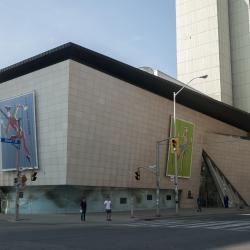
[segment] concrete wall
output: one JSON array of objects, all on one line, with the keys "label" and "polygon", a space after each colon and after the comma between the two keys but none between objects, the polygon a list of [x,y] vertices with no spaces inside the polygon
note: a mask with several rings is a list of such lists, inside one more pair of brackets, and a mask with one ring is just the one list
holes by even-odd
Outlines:
[{"label": "concrete wall", "polygon": [[[177,56],[177,79],[187,84],[192,78],[206,74],[209,76],[205,81],[201,79],[197,79],[189,85],[194,88],[218,100],[222,100],[221,91],[221,81],[220,68],[222,63],[220,56],[219,35],[218,9],[216,0],[176,0],[176,12]],[[229,101],[230,105],[233,101]]]},{"label": "concrete wall", "polygon": [[210,77],[205,81],[200,80],[196,80],[190,85],[213,98],[234,106],[250,113],[250,42],[249,35],[250,31],[249,24],[249,0],[243,0],[176,0],[176,18],[177,40],[177,79],[186,83],[194,77],[206,74]]},{"label": "concrete wall", "polygon": [[[25,187],[23,198],[20,198],[20,214],[35,214],[39,213],[43,214],[52,213],[79,213],[80,207],[80,202],[83,196],[85,196],[87,200],[87,212],[105,212],[103,204],[108,195],[111,197],[112,203],[112,211],[129,211],[133,207],[133,211],[145,209],[155,209],[155,189],[131,189],[123,188],[95,187],[60,185],[62,186],[51,186],[29,187]],[[162,190],[160,193],[160,207],[165,209],[167,208],[175,208],[174,195],[172,190]],[[8,197],[7,201],[3,200],[8,204],[2,204],[2,211],[8,214],[15,213],[15,190],[12,188],[5,188],[4,191],[8,193]],[[121,198],[126,199],[125,203],[121,204]],[[148,194],[153,199],[148,199]]]},{"label": "concrete wall", "polygon": [[[155,164],[155,142],[169,137],[169,126],[173,108],[172,101],[168,100],[130,84],[70,60],[69,116],[68,149],[68,161],[67,184],[74,185],[82,185],[108,187],[155,188],[155,176],[147,170],[141,170],[141,181],[135,181],[134,172],[139,167],[143,167]],[[203,138],[207,131],[222,133],[226,131],[230,134],[241,135],[246,135],[245,132],[185,107],[177,104],[177,117],[191,122],[195,124],[193,157],[192,162],[192,175],[190,179],[179,178],[179,186],[182,191],[182,206],[193,206],[196,201],[187,199],[187,193],[190,189],[195,196],[198,192],[200,177],[201,158],[203,143]],[[173,184],[166,175],[166,154],[168,147],[164,144],[160,149],[161,167],[161,187],[165,189],[173,189]]]},{"label": "concrete wall", "polygon": [[[143,167],[155,164],[155,154],[156,142],[169,136],[170,118],[173,112],[173,101],[164,98],[106,74],[76,62],[69,60],[43,69],[7,82],[0,85],[0,98],[4,98],[34,90],[36,94],[37,131],[39,164],[38,179],[34,182],[28,181],[26,186],[23,190],[25,196],[21,200],[22,212],[28,211],[37,212],[55,212],[78,211],[80,197],[86,195],[92,211],[102,211],[103,200],[107,194],[111,195],[116,210],[129,210],[129,200],[133,192],[138,199],[137,209],[154,208],[154,202],[145,200],[145,196],[150,192],[155,192],[156,180],[155,175],[145,169],[141,171],[141,181],[135,181],[134,172],[138,167]],[[195,207],[196,199],[188,199],[187,194],[190,189],[194,198],[198,195],[200,180],[201,156],[205,137],[207,133],[223,133],[246,137],[246,132],[212,118],[181,105],[177,104],[176,109],[177,118],[189,121],[195,124],[193,146],[193,153],[191,173],[191,178],[179,178],[179,188],[181,192],[181,207]],[[161,205],[166,208],[173,206],[173,192],[174,186],[169,177],[165,177],[168,145],[161,145],[160,151]],[[14,191],[13,182],[14,172],[0,172],[0,184],[8,194],[9,211],[13,211]],[[120,204],[120,198],[127,198],[127,204]],[[171,200],[166,200],[166,194],[172,194]],[[224,152],[227,157],[232,157]],[[248,182],[244,182],[247,187]]]},{"label": "concrete wall", "polygon": [[229,0],[230,20],[231,51],[232,59],[232,74],[233,80],[234,98],[234,102],[235,106],[244,110],[250,113],[250,37],[249,39],[250,34],[249,21],[250,21],[249,14],[249,0],[243,0],[239,1]]},{"label": "concrete wall", "polygon": [[[68,113],[68,88],[69,74],[68,61],[67,61],[42,69],[6,82],[0,84],[0,99],[3,99],[11,97],[35,90],[36,110],[38,159],[39,169],[37,181],[31,183],[30,176],[30,171],[26,172],[28,179],[27,184],[32,186],[41,185],[58,185],[66,183],[67,143],[67,131],[68,125],[67,121]],[[8,172],[0,172],[0,186],[12,186],[15,174],[14,172]]]}]

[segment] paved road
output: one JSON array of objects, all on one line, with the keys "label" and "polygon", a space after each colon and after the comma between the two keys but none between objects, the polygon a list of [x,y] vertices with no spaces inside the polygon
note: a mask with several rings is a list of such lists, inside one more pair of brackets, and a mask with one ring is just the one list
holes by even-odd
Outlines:
[{"label": "paved road", "polygon": [[49,222],[31,223],[27,221],[19,223],[4,221],[0,221],[0,250],[8,250],[33,249],[40,250],[44,249],[49,250],[119,250],[143,250],[178,250],[182,249],[189,250],[201,250],[205,249],[216,250],[228,249],[243,250],[250,250],[250,242],[249,238],[250,226],[250,217],[242,215],[231,215],[209,216],[210,215],[197,218],[191,217],[173,218],[158,220],[147,221],[143,220],[118,223],[114,221],[110,222],[103,221],[98,224],[89,222],[83,223],[78,222],[65,224],[61,223],[47,223]]}]

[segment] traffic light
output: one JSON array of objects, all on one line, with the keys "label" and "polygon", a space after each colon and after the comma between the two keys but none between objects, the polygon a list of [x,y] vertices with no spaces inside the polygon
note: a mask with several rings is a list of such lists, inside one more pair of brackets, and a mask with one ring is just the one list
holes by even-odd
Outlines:
[{"label": "traffic light", "polygon": [[176,150],[177,144],[176,138],[173,138],[172,141],[172,145],[174,150]]},{"label": "traffic light", "polygon": [[26,175],[22,175],[21,178],[21,182],[22,186],[25,186],[27,179]]},{"label": "traffic light", "polygon": [[18,183],[18,178],[16,176],[14,179],[14,184],[17,185]]},{"label": "traffic light", "polygon": [[140,180],[140,173],[139,168],[136,172],[135,170],[135,178],[136,180]]},{"label": "traffic light", "polygon": [[33,172],[31,176],[31,181],[35,181],[37,178],[37,172]]},{"label": "traffic light", "polygon": [[171,141],[171,153],[175,153],[173,152],[178,151],[179,147],[179,138],[172,138]]}]

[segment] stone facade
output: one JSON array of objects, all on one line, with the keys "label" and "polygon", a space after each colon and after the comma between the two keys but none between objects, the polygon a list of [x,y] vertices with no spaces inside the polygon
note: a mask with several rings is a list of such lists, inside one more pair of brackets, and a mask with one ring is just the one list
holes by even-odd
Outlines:
[{"label": "stone facade", "polygon": [[[167,99],[112,76],[72,60],[67,60],[0,84],[0,98],[2,99],[34,90],[36,95],[37,135],[39,168],[37,181],[33,182],[29,180],[23,190],[24,196],[21,200],[21,213],[62,212],[79,212],[79,202],[82,196],[86,196],[89,204],[89,211],[103,211],[103,201],[107,195],[111,195],[114,205],[114,211],[127,210],[131,209],[133,197],[133,205],[135,209],[154,208],[156,179],[154,173],[142,168],[140,181],[135,180],[134,173],[138,167],[143,167],[155,164],[156,146],[156,141],[168,138],[170,126],[170,118],[173,112],[173,102]],[[181,192],[180,207],[194,207],[199,190],[202,149],[206,149],[218,161],[218,165],[226,174],[231,176],[235,168],[229,167],[228,162],[243,163],[238,171],[238,180],[235,176],[232,181],[242,194],[246,200],[250,202],[249,195],[246,191],[249,184],[247,180],[249,156],[250,141],[239,139],[242,136],[247,136],[247,132],[181,105],[177,104],[176,109],[177,118],[189,121],[195,125],[191,174],[191,178],[179,178],[179,188]],[[160,204],[162,208],[174,207],[173,194],[174,185],[170,178],[166,176],[166,166],[168,145],[161,145],[160,150],[160,177],[161,195]],[[14,172],[0,172],[0,185],[7,196],[8,203],[7,212],[13,212],[14,206],[14,188],[13,184]],[[225,146],[216,152],[213,146],[213,137],[208,137],[208,133],[234,135],[238,138],[235,144],[225,142]],[[237,162],[235,158],[239,145],[244,145],[246,151]],[[194,199],[188,199],[188,191],[192,192]],[[225,148],[231,149],[232,154],[228,154]],[[245,172],[245,178],[239,179]]]},{"label": "stone facade", "polygon": [[209,76],[208,81],[197,80],[191,83],[191,86],[215,99],[234,106],[250,113],[250,69],[250,62],[249,19],[249,0],[243,0],[238,1],[232,0],[176,0],[176,7],[177,48],[177,74],[180,81],[186,83],[194,77],[206,74]]}]

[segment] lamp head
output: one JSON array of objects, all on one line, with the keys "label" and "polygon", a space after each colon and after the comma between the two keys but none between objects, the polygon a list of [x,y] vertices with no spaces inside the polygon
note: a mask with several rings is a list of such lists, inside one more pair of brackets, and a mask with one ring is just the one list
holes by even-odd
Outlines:
[{"label": "lamp head", "polygon": [[204,75],[199,77],[200,78],[206,79],[208,76],[208,75]]}]

